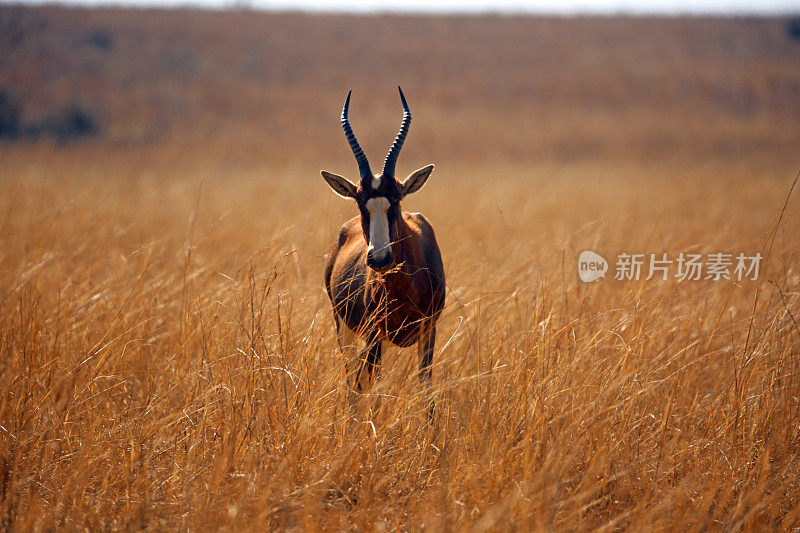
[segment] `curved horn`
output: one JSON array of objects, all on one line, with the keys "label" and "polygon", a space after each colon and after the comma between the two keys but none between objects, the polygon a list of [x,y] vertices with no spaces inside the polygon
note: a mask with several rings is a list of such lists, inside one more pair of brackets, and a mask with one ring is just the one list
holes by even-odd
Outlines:
[{"label": "curved horn", "polygon": [[409,129],[411,121],[411,113],[401,88],[398,86],[400,96],[403,107],[403,118],[400,129],[386,157],[383,169],[383,176],[395,176],[395,168],[397,159]]},{"label": "curved horn", "polygon": [[341,123],[347,139],[358,164],[359,170],[362,180],[372,178],[372,174],[367,157],[360,146],[350,125],[348,114],[349,112],[349,106],[352,89],[348,93],[341,115]]}]

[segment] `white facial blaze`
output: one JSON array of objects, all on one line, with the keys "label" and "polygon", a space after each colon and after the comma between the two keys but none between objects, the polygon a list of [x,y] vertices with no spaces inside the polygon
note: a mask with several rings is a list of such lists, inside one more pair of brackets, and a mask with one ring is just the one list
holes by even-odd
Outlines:
[{"label": "white facial blaze", "polygon": [[390,252],[390,246],[389,227],[387,213],[390,203],[385,197],[378,197],[370,199],[365,203],[370,216],[369,229],[369,245],[370,249],[374,249],[378,259],[383,257]]}]

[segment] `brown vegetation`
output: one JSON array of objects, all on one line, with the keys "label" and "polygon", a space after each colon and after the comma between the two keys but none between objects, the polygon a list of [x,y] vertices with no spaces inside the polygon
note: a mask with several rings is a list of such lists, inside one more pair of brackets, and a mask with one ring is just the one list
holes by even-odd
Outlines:
[{"label": "brown vegetation", "polygon": [[[66,146],[21,143],[0,145],[0,523],[4,529],[98,528],[497,529],[790,529],[800,524],[800,283],[796,195],[780,214],[798,166],[800,73],[797,46],[781,20],[348,17],[166,11],[94,11],[1,8],[0,33],[0,84],[23,102],[25,122],[77,101],[102,119],[105,138]],[[388,350],[379,382],[354,409],[348,403],[329,304],[321,283],[325,256],[340,224],[355,214],[353,206],[329,192],[317,171],[356,172],[337,120],[346,87],[355,88],[350,118],[369,156],[379,162],[400,123],[394,82],[402,82],[415,116],[397,174],[434,162],[438,166],[425,189],[405,202],[432,220],[444,257],[449,287],[433,364],[438,414],[428,423],[413,350]],[[758,281],[600,281],[587,286],[577,279],[576,257],[587,248],[612,259],[619,252],[760,252],[770,258]]]}]

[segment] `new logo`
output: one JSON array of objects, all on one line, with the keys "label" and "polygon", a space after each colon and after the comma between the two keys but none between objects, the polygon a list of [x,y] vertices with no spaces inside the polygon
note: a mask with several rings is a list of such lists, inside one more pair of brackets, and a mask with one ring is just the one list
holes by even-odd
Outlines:
[{"label": "new logo", "polygon": [[605,277],[605,275],[608,270],[608,262],[600,255],[592,251],[586,250],[581,253],[578,260],[578,271],[580,279],[584,282],[590,283]]}]

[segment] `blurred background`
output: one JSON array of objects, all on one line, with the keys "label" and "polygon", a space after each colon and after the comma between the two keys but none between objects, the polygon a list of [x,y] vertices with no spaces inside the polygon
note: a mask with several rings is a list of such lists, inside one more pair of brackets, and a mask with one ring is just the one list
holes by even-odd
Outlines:
[{"label": "blurred background", "polygon": [[[790,9],[786,2],[743,3],[655,3],[574,2],[560,8],[579,15],[551,17],[518,12],[526,8],[547,12],[548,3],[506,2],[498,13],[481,13],[487,5],[472,1],[444,3],[439,8],[458,14],[318,13],[308,10],[321,3],[298,0],[284,5],[308,9],[303,12],[260,11],[239,6],[228,9],[174,9],[0,5],[0,140],[8,146],[21,143],[98,144],[116,147],[169,146],[245,166],[282,163],[315,167],[327,162],[340,171],[355,168],[337,120],[347,89],[354,89],[351,120],[372,159],[382,158],[401,118],[395,85],[403,85],[416,119],[404,155],[409,165],[435,160],[440,164],[598,160],[725,160],[730,163],[794,156],[800,140],[800,15],[762,16]],[[378,4],[353,1],[334,5],[362,11]],[[727,10],[730,16],[676,16],[688,10],[715,13]],[[583,16],[591,11],[605,10],[604,16]],[[396,11],[402,4],[388,3],[382,7]]]}]

